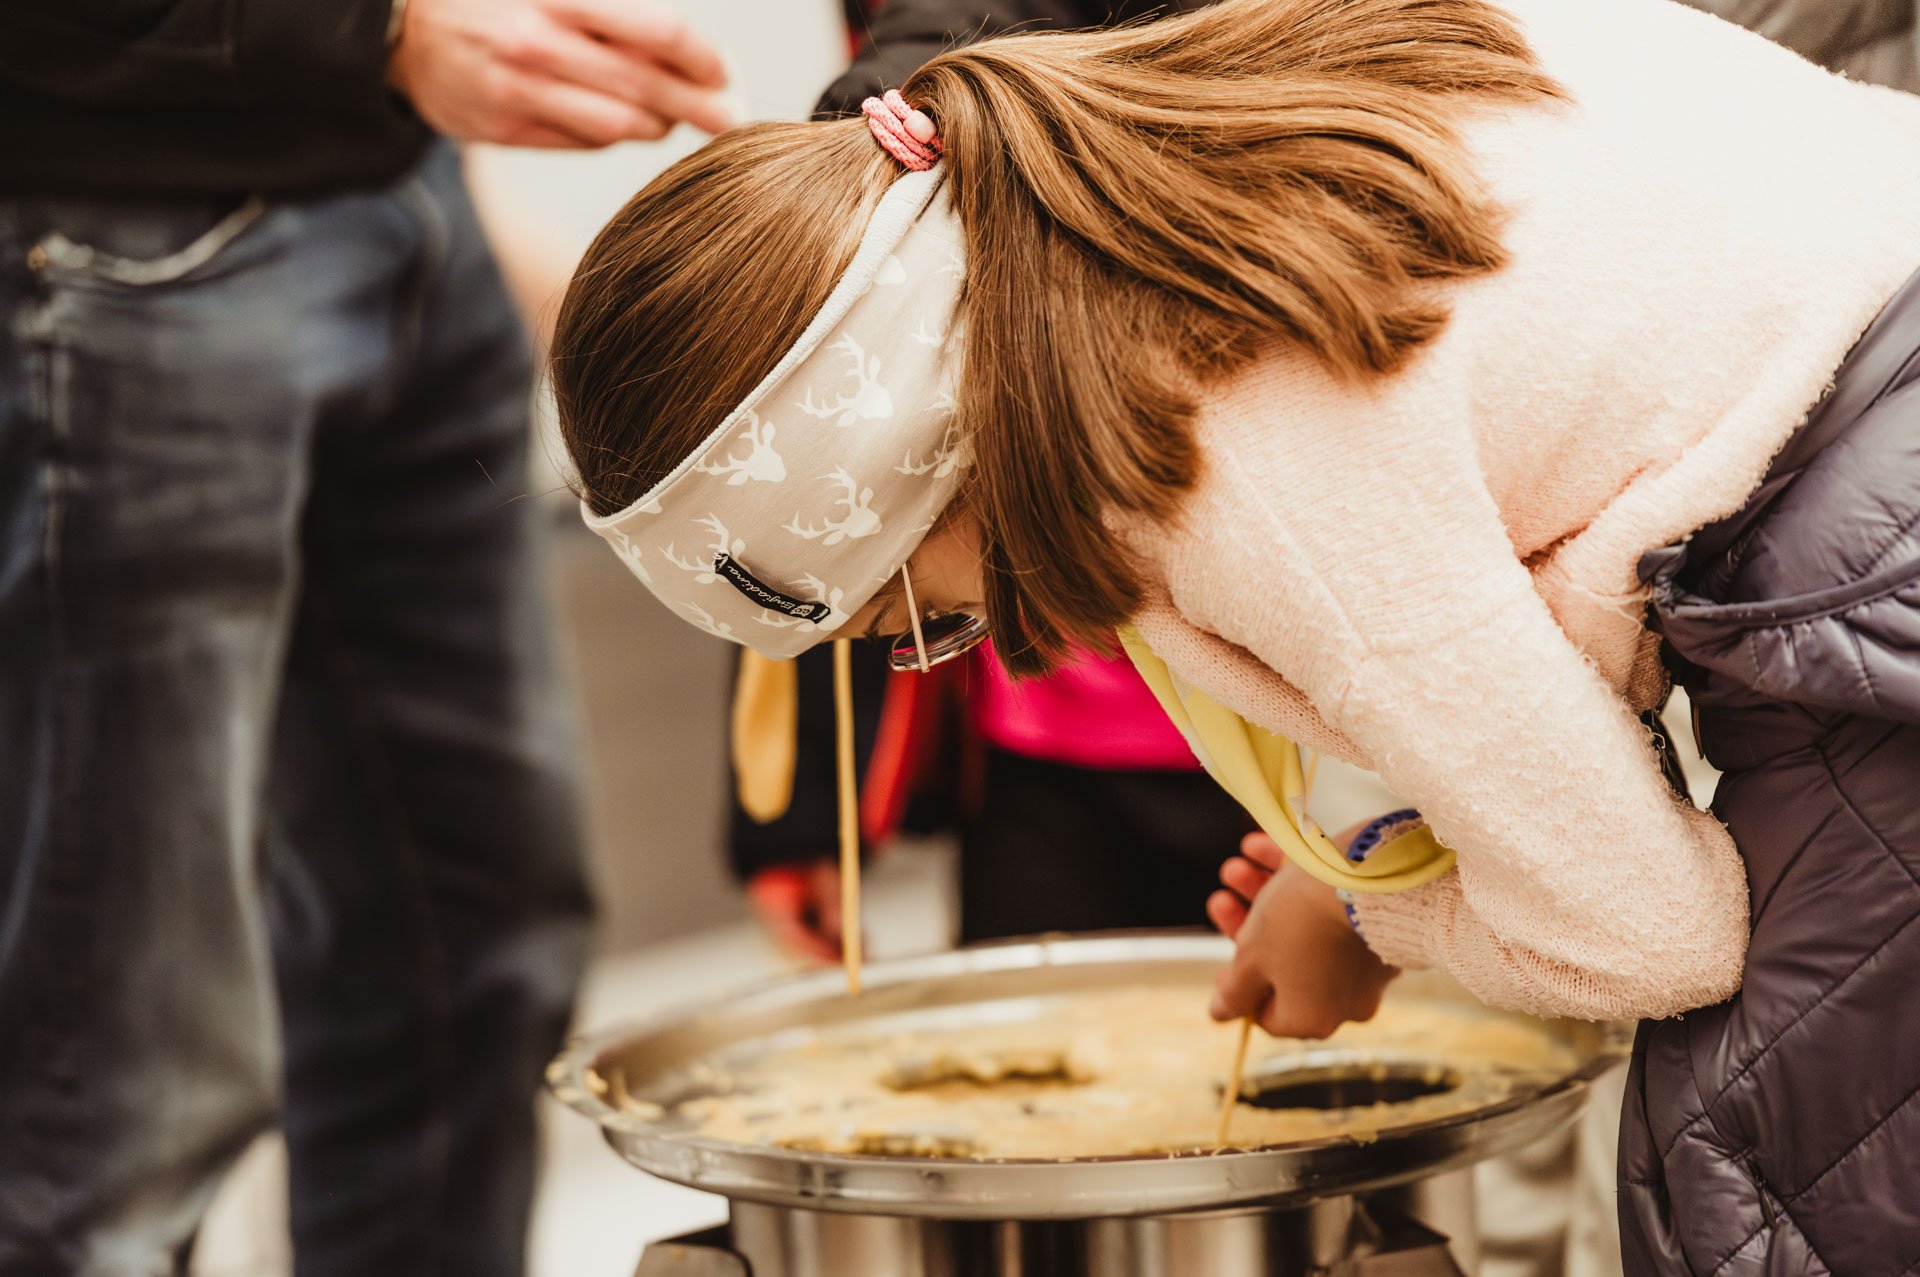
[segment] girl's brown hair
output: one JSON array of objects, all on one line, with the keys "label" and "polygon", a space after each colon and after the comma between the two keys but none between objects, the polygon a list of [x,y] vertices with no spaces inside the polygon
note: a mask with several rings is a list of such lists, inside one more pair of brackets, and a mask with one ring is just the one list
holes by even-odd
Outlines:
[{"label": "girl's brown hair", "polygon": [[[1391,371],[1444,326],[1448,310],[1429,283],[1495,269],[1504,262],[1496,222],[1452,122],[1462,103],[1527,101],[1557,94],[1509,19],[1485,0],[1233,0],[1196,13],[1118,30],[1004,37],[938,56],[907,81],[904,95],[937,119],[967,254],[958,419],[976,461],[962,498],[981,529],[988,607],[1002,659],[1017,673],[1044,672],[1072,640],[1099,642],[1139,604],[1142,582],[1103,522],[1108,511],[1170,519],[1201,464],[1190,425],[1201,388],[1275,340],[1299,342],[1344,377]],[[643,189],[595,239],[558,315],[552,366],[562,429],[587,504],[604,515],[629,505],[691,453],[797,337],[851,258],[871,209],[899,170],[858,121],[756,125],[723,135]]]}]

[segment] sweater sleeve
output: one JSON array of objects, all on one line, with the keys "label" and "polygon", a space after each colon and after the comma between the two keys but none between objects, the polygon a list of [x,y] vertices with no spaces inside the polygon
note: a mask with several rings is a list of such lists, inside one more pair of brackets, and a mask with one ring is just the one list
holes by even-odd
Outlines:
[{"label": "sweater sleeve", "polygon": [[1415,805],[1458,858],[1456,869],[1425,888],[1356,900],[1357,925],[1374,950],[1394,966],[1442,966],[1484,1001],[1537,1014],[1603,1018],[1659,1017],[1724,1000],[1739,985],[1748,930],[1743,865],[1719,822],[1672,795],[1644,728],[1578,654],[1537,600],[1518,599],[1424,650],[1375,654],[1362,662],[1336,713],[1358,745],[1377,759],[1387,785]]},{"label": "sweater sleeve", "polygon": [[1360,932],[1386,961],[1404,967],[1442,966],[1487,1003],[1539,1014],[1599,1018],[1662,1016],[1725,999],[1739,983],[1748,931],[1744,868],[1724,828],[1671,793],[1647,731],[1562,631],[1515,554],[1463,431],[1351,421],[1335,432],[1252,430],[1209,451],[1210,485],[1190,521],[1196,531],[1233,525],[1233,536],[1191,536],[1170,581],[1183,614],[1253,654],[1300,689],[1458,856],[1455,871],[1408,893],[1363,896],[1356,905]]},{"label": "sweater sleeve", "polygon": [[0,6],[0,79],[81,104],[109,107],[265,102],[301,103],[341,110],[382,111],[391,109],[384,84],[391,0],[110,0],[70,0],[54,5]]}]

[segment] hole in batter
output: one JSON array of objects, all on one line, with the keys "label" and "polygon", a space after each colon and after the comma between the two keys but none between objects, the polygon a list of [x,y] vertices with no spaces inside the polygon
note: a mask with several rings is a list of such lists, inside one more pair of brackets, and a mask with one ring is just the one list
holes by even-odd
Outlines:
[{"label": "hole in batter", "polygon": [[1249,1078],[1240,1102],[1263,1109],[1309,1109],[1334,1110],[1402,1103],[1455,1090],[1463,1081],[1459,1074],[1442,1066],[1411,1062],[1355,1062],[1294,1069],[1260,1078]]}]

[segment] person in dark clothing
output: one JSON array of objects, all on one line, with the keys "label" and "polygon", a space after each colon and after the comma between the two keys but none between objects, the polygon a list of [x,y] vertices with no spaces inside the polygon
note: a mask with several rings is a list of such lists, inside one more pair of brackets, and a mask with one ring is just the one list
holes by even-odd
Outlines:
[{"label": "person in dark clothing", "polygon": [[[1205,774],[1128,665],[1093,652],[1038,684],[1012,685],[990,655],[925,674],[886,675],[877,650],[856,652],[856,749],[863,762],[862,833],[868,846],[878,845],[899,827],[959,832],[959,939],[964,943],[1050,931],[1206,925],[1205,900],[1215,884],[1222,848],[1231,848],[1252,826],[1243,809]],[[799,664],[797,753],[792,801],[783,815],[762,824],[734,805],[729,836],[729,861],[765,927],[785,949],[818,961],[837,961],[840,933],[830,670],[803,656]]]},{"label": "person in dark clothing", "polygon": [[864,30],[859,50],[846,71],[825,90],[817,107],[816,119],[857,113],[861,99],[904,83],[920,66],[948,48],[1013,31],[1084,28],[1141,21],[1206,7],[1218,0],[886,0],[882,3],[849,0],[849,10],[859,8],[858,25]]},{"label": "person in dark clothing", "polygon": [[[1920,809],[1912,798],[1920,761],[1920,279],[1897,295],[1839,369],[1833,388],[1774,462],[1764,485],[1738,514],[1642,561],[1669,664],[1693,700],[1703,754],[1723,772],[1711,806],[1741,846],[1751,895],[1752,933],[1741,991],[1729,1001],[1672,1019],[1643,1022],[1636,1042],[1621,1136],[1621,1224],[1627,1271],[1638,1274],[1902,1273],[1920,1259],[1914,1097],[1920,1090],[1920,1022],[1906,1014],[1920,950]],[[1716,1208],[1675,1211],[1674,1199]]]},{"label": "person in dark clothing", "polygon": [[[1754,926],[1741,992],[1728,1002],[1675,1019],[1643,1023],[1636,1045],[1620,1142],[1622,1245],[1628,1271],[1638,1273],[1863,1273],[1909,1271],[1920,1255],[1889,1252],[1882,1239],[1916,1233],[1914,1195],[1888,1196],[1886,1186],[1911,1184],[1915,1153],[1907,1130],[1920,1050],[1900,1014],[1920,952],[1911,924],[1920,914],[1920,821],[1910,797],[1920,764],[1920,458],[1915,402],[1920,376],[1920,288],[1908,285],[1854,348],[1822,403],[1772,465],[1766,483],[1741,512],[1642,562],[1668,663],[1693,702],[1701,751],[1723,772],[1711,806],[1743,849]],[[1920,24],[1911,0],[1685,1],[1753,29],[1838,72],[1908,91],[1920,89]],[[1721,1209],[1705,1219],[1673,1210],[1674,1195],[1715,1198]]]},{"label": "person in dark clothing", "polygon": [[461,185],[457,156],[433,131],[561,147],[659,135],[674,118],[724,126],[718,55],[653,4],[361,0],[77,0],[0,8],[0,743],[0,1275],[116,1277],[183,1272],[201,1212],[232,1159],[279,1115],[290,1151],[294,1253],[302,1277],[511,1277],[521,1271],[533,1168],[532,1092],[564,1029],[589,935],[566,710],[554,678],[527,479],[530,354]]},{"label": "person in dark clothing", "polygon": [[[1192,764],[1116,770],[1078,766],[992,746],[961,725],[945,740],[948,761],[966,772],[966,783],[922,786],[916,800],[919,828],[954,826],[961,834],[960,937],[965,942],[1043,931],[1204,924],[1204,899],[1214,884],[1221,846],[1231,846],[1247,828],[1244,813]],[[838,941],[837,870],[829,854],[835,839],[830,656],[820,650],[800,656],[800,748],[791,809],[777,820],[759,825],[736,805],[730,817],[729,859],[762,920],[787,949],[832,961]],[[849,0],[849,22],[863,38],[849,69],[826,89],[815,112],[819,119],[854,113],[863,99],[901,82],[945,48],[1006,31],[1082,27],[1142,20],[1202,6],[1214,0],[1007,0],[985,4],[957,4],[950,0],[889,0],[875,7]],[[860,758],[868,759],[886,685],[881,652],[856,652]],[[952,683],[946,691],[963,719],[967,687]],[[890,831],[891,821],[867,822],[870,841]],[[1093,871],[1118,861],[1128,872]]]}]

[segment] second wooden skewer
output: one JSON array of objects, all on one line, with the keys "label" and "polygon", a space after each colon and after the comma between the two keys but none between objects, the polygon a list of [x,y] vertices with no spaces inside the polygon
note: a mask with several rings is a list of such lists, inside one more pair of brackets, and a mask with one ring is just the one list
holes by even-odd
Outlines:
[{"label": "second wooden skewer", "polygon": [[1244,1068],[1254,1021],[1252,1017],[1244,1017],[1240,1022],[1237,1045],[1229,1075],[1218,1124],[1215,1143],[1216,1151],[1224,1149],[1227,1145],[1231,1119],[1242,1094]]}]

